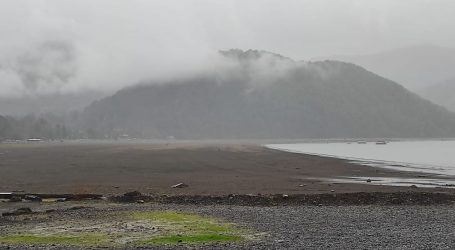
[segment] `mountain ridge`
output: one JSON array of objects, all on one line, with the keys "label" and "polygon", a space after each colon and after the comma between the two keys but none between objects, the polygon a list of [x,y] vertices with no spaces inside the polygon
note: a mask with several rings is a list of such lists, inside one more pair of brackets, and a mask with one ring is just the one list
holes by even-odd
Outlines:
[{"label": "mountain ridge", "polygon": [[[298,61],[257,51],[236,51],[239,56],[229,57],[231,65],[226,69],[156,85],[144,84],[124,89],[111,96],[95,102],[84,110],[85,129],[91,131],[92,136],[111,137],[121,134],[129,134],[136,137],[157,138],[173,137],[182,139],[295,138],[341,138],[364,137],[443,137],[455,135],[455,115],[443,108],[425,100],[396,83],[353,64],[335,61],[309,62]],[[243,59],[248,58],[249,67],[245,67]]]},{"label": "mountain ridge", "polygon": [[330,59],[354,63],[380,75],[397,82],[409,89],[417,92],[424,88],[440,82],[444,81],[453,77],[453,67],[455,67],[455,49],[432,45],[424,44],[387,50],[382,52],[360,55],[346,56],[348,55],[338,55],[321,57],[315,58],[315,60]]}]

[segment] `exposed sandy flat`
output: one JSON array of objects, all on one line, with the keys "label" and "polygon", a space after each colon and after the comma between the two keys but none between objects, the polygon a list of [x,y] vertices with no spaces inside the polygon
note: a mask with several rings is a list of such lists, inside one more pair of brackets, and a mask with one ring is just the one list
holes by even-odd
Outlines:
[{"label": "exposed sandy flat", "polygon": [[[149,194],[189,194],[214,195],[233,194],[321,193],[333,191],[337,193],[367,191],[404,191],[413,189],[409,187],[376,186],[363,184],[322,183],[317,178],[326,178],[342,176],[388,176],[392,177],[407,176],[416,177],[416,173],[406,173],[351,164],[341,160],[279,151],[265,148],[256,145],[191,143],[156,144],[134,143],[31,143],[29,144],[0,144],[0,192],[16,191],[21,190],[31,193],[86,193],[119,194],[134,190]],[[171,185],[181,182],[190,186],[182,189],[172,189]],[[453,192],[449,188],[443,190]],[[430,191],[435,189],[420,189]]]}]

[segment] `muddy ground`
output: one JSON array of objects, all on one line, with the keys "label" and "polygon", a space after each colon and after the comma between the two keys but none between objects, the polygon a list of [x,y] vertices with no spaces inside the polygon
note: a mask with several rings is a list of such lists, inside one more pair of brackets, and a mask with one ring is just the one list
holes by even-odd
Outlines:
[{"label": "muddy ground", "polygon": [[[163,144],[127,143],[46,143],[0,144],[0,192],[23,191],[29,193],[77,193],[120,194],[135,190],[148,194],[191,195],[264,194],[299,194],[337,192],[335,193],[358,192],[370,192],[417,191],[409,187],[396,187],[341,183],[321,181],[317,178],[330,178],[342,176],[355,176],[368,178],[381,177],[409,177],[418,178],[422,173],[400,172],[352,164],[343,160],[278,151],[253,145],[187,143]],[[187,184],[187,188],[177,189],[170,186],[181,182]],[[432,192],[434,188],[418,189]],[[454,190],[444,189],[446,193]]]}]

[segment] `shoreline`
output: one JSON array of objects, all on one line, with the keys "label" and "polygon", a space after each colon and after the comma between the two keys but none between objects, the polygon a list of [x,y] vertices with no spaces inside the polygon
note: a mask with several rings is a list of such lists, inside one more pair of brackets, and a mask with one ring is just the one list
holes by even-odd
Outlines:
[{"label": "shoreline", "polygon": [[[297,148],[293,148],[293,144],[266,144],[264,147],[285,152],[316,156],[320,157],[336,159],[346,161],[349,163],[371,167],[391,170],[404,173],[409,172],[411,176],[402,178],[392,177],[376,177],[374,182],[369,184],[397,186],[415,185],[418,187],[440,187],[455,188],[455,177],[453,167],[445,165],[437,165],[425,163],[419,163],[408,161],[386,160],[381,160],[378,158],[370,158],[338,155],[332,154],[301,150]],[[347,183],[358,183],[369,178],[367,177],[339,176],[335,178],[331,178],[332,181],[337,181]],[[416,176],[412,176],[412,173],[420,173]],[[330,181],[330,178],[324,178],[329,181]],[[380,146],[381,149],[386,146]]]},{"label": "shoreline", "polygon": [[[413,172],[403,172],[353,164],[345,160],[279,151],[255,145],[223,144],[101,144],[79,145],[70,144],[48,145],[0,146],[0,168],[4,174],[0,180],[0,248],[17,249],[93,249],[110,248],[181,249],[194,248],[235,249],[278,249],[325,248],[389,248],[403,247],[403,238],[410,248],[420,246],[427,248],[436,244],[455,245],[447,230],[454,224],[455,189],[406,187],[371,185],[365,181],[355,184],[332,181],[337,176],[367,176],[372,179],[387,176],[406,178],[420,175]],[[186,242],[177,226],[171,230],[152,220],[134,219],[124,215],[145,214],[155,215],[163,213],[201,219],[206,218],[238,226],[248,231],[226,231],[244,238],[240,241],[216,241]],[[178,236],[174,242],[169,244],[154,243],[140,244],[141,237],[151,239],[160,235]],[[418,238],[407,233],[409,229],[419,234]],[[167,222],[170,226],[185,220]],[[71,235],[71,241],[62,236]],[[108,232],[101,235],[96,232]]]},{"label": "shoreline", "polygon": [[[455,193],[452,188],[416,188],[412,185],[401,187],[382,185],[371,185],[365,179],[394,178],[420,178],[421,172],[398,171],[354,164],[347,160],[282,151],[251,144],[180,144],[80,144],[66,143],[46,145],[48,144],[0,144],[0,167],[3,176],[0,180],[0,192],[24,191],[24,193],[35,193],[102,194],[107,196],[118,195],[133,191],[137,191],[149,195],[224,196],[232,194],[239,195],[311,194],[375,192],[443,192]],[[344,183],[335,179],[341,177],[353,177],[362,180],[355,183]],[[171,188],[177,183],[186,183],[184,188]]]},{"label": "shoreline", "polygon": [[[53,204],[78,203],[82,204],[102,202],[103,203],[135,204],[133,203],[145,204],[149,203],[158,204],[202,205],[223,205],[246,206],[287,206],[291,205],[298,206],[352,206],[375,205],[450,205],[455,204],[455,194],[446,192],[404,191],[400,192],[366,192],[344,193],[302,194],[293,194],[255,195],[251,194],[247,195],[238,194],[222,195],[151,195],[138,193],[128,193],[121,195],[106,196],[99,194],[38,194],[30,193],[6,195],[0,195],[0,211],[10,207],[20,207],[25,205],[33,207],[45,206],[47,204]],[[7,206],[1,206],[2,203]]]}]

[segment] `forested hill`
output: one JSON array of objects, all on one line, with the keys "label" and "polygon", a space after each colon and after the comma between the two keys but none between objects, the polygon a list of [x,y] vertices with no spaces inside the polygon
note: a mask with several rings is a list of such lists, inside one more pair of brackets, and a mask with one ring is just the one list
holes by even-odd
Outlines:
[{"label": "forested hill", "polygon": [[159,83],[140,85],[121,90],[114,95],[93,103],[83,112],[84,128],[94,137],[106,137],[128,134],[135,137],[162,138],[174,137],[180,139],[237,138],[341,138],[364,137],[440,137],[455,136],[455,116],[442,107],[433,104],[410,92],[398,84],[375,74],[353,64],[335,61],[301,62],[268,52],[251,50],[247,51],[230,50],[221,52],[226,64],[216,70],[195,76]]}]

